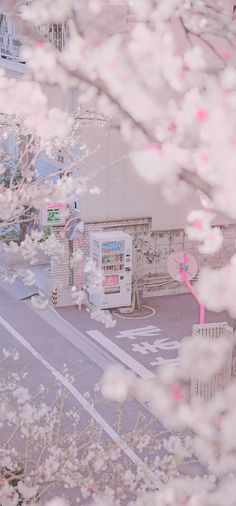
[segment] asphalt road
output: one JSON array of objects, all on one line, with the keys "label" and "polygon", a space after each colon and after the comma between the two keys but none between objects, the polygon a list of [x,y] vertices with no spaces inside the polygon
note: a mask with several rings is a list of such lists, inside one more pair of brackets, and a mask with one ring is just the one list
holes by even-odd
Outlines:
[{"label": "asphalt road", "polygon": [[[169,435],[157,420],[153,419],[146,406],[134,401],[124,402],[119,430],[117,424],[119,412],[117,404],[102,399],[100,394],[94,393],[94,387],[98,383],[105,368],[112,363],[122,363],[144,378],[151,377],[158,366],[176,361],[180,341],[183,337],[191,334],[193,324],[198,322],[198,307],[190,295],[183,295],[158,298],[145,301],[156,312],[150,318],[134,319],[118,317],[116,327],[109,329],[91,319],[85,310],[80,311],[75,307],[55,309],[49,307],[43,310],[34,309],[29,301],[18,301],[2,287],[0,287],[0,340],[2,348],[14,347],[19,351],[20,359],[15,367],[21,369],[26,367],[28,374],[23,383],[32,391],[41,382],[46,388],[50,388],[56,380],[64,386],[69,397],[67,406],[75,406],[80,410],[82,426],[86,425],[92,419],[101,427],[104,444],[108,441],[114,441],[121,447],[125,460],[129,462],[132,470],[143,464],[149,468],[149,464],[159,451],[152,442],[141,455],[128,436],[128,446],[124,447],[121,436],[126,438],[137,424],[137,418],[141,415],[141,426],[144,432],[152,419],[151,428],[160,439]],[[231,320],[223,313],[219,314],[207,313],[207,322],[225,321],[234,326],[235,322]],[[66,377],[63,371],[66,363],[68,372],[74,379],[73,385]],[[158,470],[153,477],[157,486],[162,486]],[[94,407],[87,395],[87,391],[97,398]]]},{"label": "asphalt road", "polygon": [[[148,318],[131,318],[127,316],[114,316],[116,323],[115,327],[106,329],[104,325],[91,319],[87,311],[78,311],[76,306],[65,308],[57,308],[58,313],[71,324],[104,350],[109,350],[113,358],[123,363],[142,377],[148,377],[161,365],[167,365],[177,361],[178,351],[181,340],[187,336],[191,336],[193,324],[199,324],[199,308],[194,298],[189,294],[183,294],[145,299],[144,303],[153,309],[154,314]],[[206,323],[226,322],[234,328],[236,325],[236,321],[231,319],[226,312],[216,313],[206,311]]]},{"label": "asphalt road", "polygon": [[[20,359],[13,365],[16,372],[26,369],[28,373],[24,380],[23,385],[33,392],[39,384],[43,384],[47,389],[51,389],[56,381],[62,384],[69,396],[66,406],[67,411],[72,406],[80,410],[82,428],[93,419],[102,430],[102,440],[105,445],[110,442],[114,442],[122,449],[123,461],[133,470],[144,466],[148,473],[151,467],[144,461],[155,454],[155,446],[152,441],[143,454],[138,451],[136,447],[137,440],[131,441],[130,435],[141,415],[138,427],[139,433],[145,433],[147,425],[157,435],[161,433],[161,437],[168,436],[168,432],[164,430],[158,420],[154,419],[146,408],[134,400],[123,404],[121,417],[117,404],[103,399],[99,393],[94,393],[94,387],[99,381],[104,370],[108,364],[116,362],[113,357],[77,330],[72,328],[54,311],[49,308],[42,310],[35,310],[29,301],[18,301],[0,287],[0,336],[1,348],[16,348],[20,355]],[[158,469],[150,475],[158,488],[162,485],[159,476]],[[66,378],[63,372],[66,363],[68,372],[74,379],[73,384]],[[87,396],[89,391],[94,399],[96,395],[96,401],[94,405]],[[0,432],[0,441],[4,442],[4,434]]]}]

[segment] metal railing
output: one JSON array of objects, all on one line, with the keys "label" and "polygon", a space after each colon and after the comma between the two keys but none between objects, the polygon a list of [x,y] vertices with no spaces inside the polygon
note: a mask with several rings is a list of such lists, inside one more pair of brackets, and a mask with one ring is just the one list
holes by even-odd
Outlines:
[{"label": "metal railing", "polygon": [[2,58],[19,61],[20,57],[20,49],[21,43],[19,35],[16,26],[7,16],[7,15],[2,13],[0,16],[0,53]]},{"label": "metal railing", "polygon": [[46,39],[54,45],[60,52],[64,49],[66,41],[66,28],[64,24],[50,24],[46,33]]},{"label": "metal railing", "polygon": [[[24,63],[20,55],[20,52],[22,44],[21,36],[15,24],[11,20],[7,14],[1,12],[0,17],[0,57],[3,58],[20,63]],[[45,26],[35,27],[28,23],[31,29],[39,34],[45,42],[49,42],[53,44],[59,51],[63,51],[65,45],[66,39],[66,29],[64,24],[52,24]]]}]

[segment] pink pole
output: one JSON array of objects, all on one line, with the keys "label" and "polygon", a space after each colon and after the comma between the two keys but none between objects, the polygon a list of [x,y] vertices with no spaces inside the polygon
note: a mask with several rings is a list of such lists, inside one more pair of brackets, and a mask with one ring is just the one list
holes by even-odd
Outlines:
[{"label": "pink pole", "polygon": [[[199,299],[199,296],[197,292],[193,287],[189,281],[187,275],[187,271],[181,269],[181,277],[186,286],[197,301],[200,306],[200,324],[204,324],[205,322],[205,309],[204,304],[201,303]],[[184,256],[184,264],[186,264],[187,266],[188,261],[188,257],[186,253]]]},{"label": "pink pole", "polygon": [[[81,261],[79,265],[78,282],[78,292],[80,292],[82,288],[82,271],[81,273],[82,266]],[[82,247],[82,238],[78,238],[78,243],[77,241],[78,247],[80,250]],[[78,305],[78,310],[80,311],[82,308],[81,301]]]}]

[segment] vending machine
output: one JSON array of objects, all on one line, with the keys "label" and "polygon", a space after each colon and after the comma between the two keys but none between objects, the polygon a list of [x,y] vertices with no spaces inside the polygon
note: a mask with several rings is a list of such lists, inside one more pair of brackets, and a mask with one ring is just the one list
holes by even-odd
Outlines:
[{"label": "vending machine", "polygon": [[131,305],[132,275],[132,239],[130,235],[122,232],[95,232],[90,234],[90,257],[102,274],[102,285],[98,289],[90,288],[89,293],[89,300],[97,307],[101,309],[109,308],[126,307]]}]

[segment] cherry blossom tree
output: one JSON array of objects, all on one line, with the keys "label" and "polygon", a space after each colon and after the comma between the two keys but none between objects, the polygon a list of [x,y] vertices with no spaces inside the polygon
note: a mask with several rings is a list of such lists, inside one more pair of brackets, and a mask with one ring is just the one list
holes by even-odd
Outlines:
[{"label": "cherry blossom tree", "polygon": [[[103,498],[126,502],[137,497],[140,491],[156,490],[156,472],[160,475],[163,481],[178,475],[178,463],[175,455],[168,455],[167,440],[168,430],[157,431],[155,418],[139,412],[132,431],[123,433],[123,410],[119,408],[116,425],[119,436],[117,442],[105,437],[104,433],[94,420],[87,417],[83,409],[74,406],[65,389],[58,383],[53,384],[47,389],[41,384],[32,392],[26,387],[27,371],[21,372],[22,366],[18,352],[14,349],[3,349],[0,359],[0,499],[2,506],[42,506],[46,500],[60,494],[68,500],[66,504],[83,503],[93,500],[99,501]],[[97,387],[93,395],[86,392],[83,396],[91,407],[96,407],[102,399]],[[143,455],[149,447],[163,452],[162,459],[155,457],[152,462],[145,462]],[[133,448],[143,459],[137,457],[137,466],[133,463],[123,451],[126,447]],[[72,385],[74,380],[68,373],[66,365],[61,373]],[[171,445],[178,445],[178,438],[174,437]],[[186,454],[189,442],[186,438]]]},{"label": "cherry blossom tree", "polygon": [[[22,39],[21,57],[30,72],[25,79],[16,81],[2,73],[0,77],[0,111],[11,119],[17,113],[28,133],[36,135],[46,152],[50,151],[55,142],[64,142],[73,132],[73,118],[62,108],[50,109],[44,90],[45,85],[56,86],[64,90],[78,90],[78,113],[91,106],[118,125],[121,135],[130,146],[130,158],[136,171],[153,184],[160,184],[164,193],[170,202],[198,192],[202,206],[190,213],[186,230],[189,237],[199,241],[199,251],[210,254],[215,252],[223,245],[221,231],[211,225],[215,213],[221,212],[232,222],[236,216],[235,183],[236,143],[235,138],[236,116],[235,23],[232,17],[234,8],[229,0],[127,0],[125,4],[99,0],[74,0],[66,1],[32,0],[28,2],[9,0],[2,0],[1,7],[16,25]],[[148,399],[157,417],[176,430],[192,432],[192,456],[197,457],[204,469],[195,480],[189,477],[175,480],[162,490],[139,497],[136,502],[137,506],[153,504],[164,506],[202,506],[235,504],[235,382],[205,405],[191,403],[185,378],[189,378],[189,367],[195,368],[200,378],[207,373],[210,379],[220,368],[228,345],[222,340],[215,349],[194,343],[182,347],[182,369],[161,372],[153,381],[146,383],[123,371],[109,370],[106,374],[102,388],[106,396],[121,401],[129,395]],[[208,268],[200,275],[198,288],[205,306],[218,311],[227,309],[232,316],[236,315],[235,282],[236,254],[228,265],[219,271],[212,271]],[[25,203],[26,190],[30,194],[28,206],[40,206],[56,189],[58,199],[67,200],[75,183],[68,176],[56,185],[37,185],[34,193],[26,178],[19,197],[13,200],[8,187],[1,194],[2,205],[8,220],[11,207],[18,210],[18,198]],[[64,25],[66,32],[65,45],[58,50],[58,45],[48,42],[46,27],[53,24]],[[185,455],[185,446],[174,443],[171,452]]]},{"label": "cherry blossom tree", "polygon": [[[105,397],[121,403],[130,397],[134,397],[140,401],[146,401],[154,415],[169,429],[188,435],[187,440],[182,435],[182,440],[172,436],[167,440],[166,445],[168,452],[181,462],[186,464],[179,476],[171,478],[161,490],[147,494],[133,503],[137,506],[156,504],[164,506],[198,505],[207,506],[214,504],[220,506],[224,504],[234,504],[236,495],[235,484],[236,455],[235,450],[235,406],[234,401],[236,389],[235,377],[224,389],[218,389],[206,403],[203,398],[190,396],[190,382],[192,375],[200,381],[206,381],[210,384],[222,370],[232,345],[229,338],[225,335],[218,339],[208,339],[199,336],[188,338],[182,341],[180,351],[180,366],[162,367],[151,380],[142,380],[120,366],[112,366],[104,373],[101,383],[101,389]],[[189,456],[196,460],[193,474],[189,463]]]},{"label": "cherry blossom tree", "polygon": [[[236,215],[234,192],[235,184],[235,84],[236,80],[235,61],[235,24],[233,18],[233,7],[230,1],[181,0],[158,0],[117,2],[96,0],[72,0],[66,3],[33,0],[27,3],[3,0],[0,5],[16,25],[22,40],[21,57],[30,71],[26,80],[15,81],[2,74],[0,85],[0,105],[3,113],[10,115],[16,111],[22,117],[27,128],[49,142],[52,137],[66,138],[72,129],[71,117],[66,111],[59,108],[50,110],[43,88],[44,85],[57,86],[64,90],[78,90],[78,111],[93,104],[95,109],[116,122],[124,139],[130,146],[130,157],[135,169],[152,184],[161,184],[163,191],[169,200],[183,199],[187,193],[198,192],[202,207],[189,216],[188,234],[198,240],[200,250],[210,254],[216,252],[222,244],[221,230],[210,225],[215,212],[223,212],[232,222]],[[63,27],[65,36],[62,44],[48,42],[48,27],[56,26]],[[222,272],[212,274],[207,270],[212,280],[210,294],[220,292]],[[236,308],[229,304],[227,297],[221,296],[220,309],[228,309],[232,315],[236,315]],[[206,305],[209,293],[205,291],[205,275],[200,280],[199,289]],[[227,277],[234,277],[234,256],[232,262],[227,268]],[[62,188],[66,194],[66,182]]]}]

